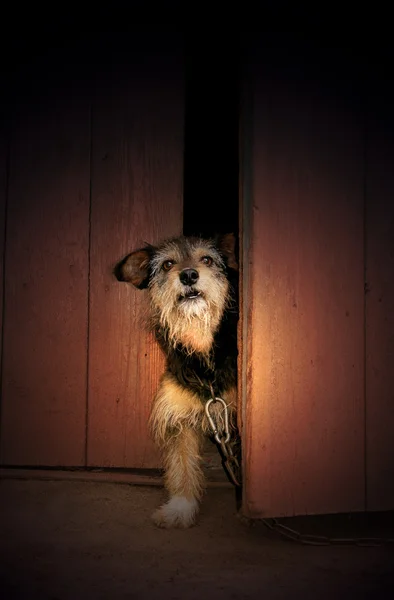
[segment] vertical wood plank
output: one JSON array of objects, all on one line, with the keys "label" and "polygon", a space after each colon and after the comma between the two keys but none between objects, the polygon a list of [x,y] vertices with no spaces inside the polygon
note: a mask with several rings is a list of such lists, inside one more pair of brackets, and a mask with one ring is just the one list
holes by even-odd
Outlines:
[{"label": "vertical wood plank", "polygon": [[381,98],[370,111],[368,129],[366,199],[367,230],[366,243],[367,254],[366,337],[366,391],[367,497],[367,510],[392,510],[394,506],[394,413],[393,409],[394,391],[394,317],[393,313],[394,299],[394,179],[393,171],[394,159],[394,132],[392,112],[392,95],[382,93]]},{"label": "vertical wood plank", "polygon": [[[6,133],[0,122],[0,369],[2,364],[2,341],[3,319],[3,298],[4,268],[4,247],[5,225],[6,212],[7,162],[7,138]],[[1,402],[0,404],[0,416],[1,414]]]},{"label": "vertical wood plank", "polygon": [[246,376],[247,385],[243,444],[245,460],[244,511],[252,517],[339,512],[364,509],[364,461],[363,234],[363,130],[356,113],[342,102],[341,89],[325,89],[300,69],[298,73],[261,72],[257,65],[254,77],[252,139],[247,140],[253,151],[250,201],[244,204],[251,222],[250,250],[246,258],[249,266],[248,333]]},{"label": "vertical wood plank", "polygon": [[89,395],[88,464],[112,467],[150,468],[159,466],[158,455],[149,436],[147,422],[153,397],[164,368],[164,360],[154,339],[143,329],[148,300],[147,294],[117,281],[112,274],[113,265],[131,250],[181,232],[182,226],[183,112],[183,85],[179,46],[171,53],[164,40],[159,52],[157,42],[148,36],[139,41],[139,48],[126,44],[117,72],[110,74],[95,100],[93,119],[93,153],[92,178]]},{"label": "vertical wood plank", "polygon": [[61,65],[56,63],[56,69],[38,62],[33,64],[31,80],[25,73],[20,78],[19,103],[16,107],[12,136],[8,210],[5,291],[4,352],[3,364],[1,442],[1,463],[7,465],[84,465],[86,396],[89,174],[89,103],[85,95],[68,81]]},{"label": "vertical wood plank", "polygon": [[[244,62],[242,75],[239,80],[239,104],[240,108],[239,123],[239,316],[237,337],[238,347],[238,363],[237,367],[238,375],[237,424],[242,439],[247,430],[244,430],[245,422],[245,413],[248,402],[248,387],[247,383],[248,371],[247,365],[248,357],[248,348],[249,304],[250,258],[252,202],[252,189],[253,175],[252,171],[253,155],[252,141],[253,133],[253,111],[252,107],[253,95],[250,84],[251,76],[249,72],[248,65]],[[242,39],[241,56],[246,55],[246,44]],[[242,449],[243,457],[243,465],[245,462],[245,444]]]}]

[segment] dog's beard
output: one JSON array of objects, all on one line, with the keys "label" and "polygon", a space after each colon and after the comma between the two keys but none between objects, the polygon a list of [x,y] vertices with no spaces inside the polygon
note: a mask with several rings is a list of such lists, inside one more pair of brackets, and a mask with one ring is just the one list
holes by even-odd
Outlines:
[{"label": "dog's beard", "polygon": [[201,293],[196,298],[189,298],[187,293],[174,293],[175,290],[168,289],[160,294],[160,302],[154,302],[155,294],[151,295],[154,320],[159,323],[165,333],[167,342],[174,348],[180,343],[189,354],[197,352],[208,357],[213,341],[213,337],[220,323],[226,303],[228,288],[227,282],[217,282],[216,293],[209,295],[193,287],[193,291]]}]

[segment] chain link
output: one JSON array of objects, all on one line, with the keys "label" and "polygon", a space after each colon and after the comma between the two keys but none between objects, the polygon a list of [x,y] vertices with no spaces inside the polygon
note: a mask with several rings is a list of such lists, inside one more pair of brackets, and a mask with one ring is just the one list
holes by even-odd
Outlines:
[{"label": "chain link", "polygon": [[307,534],[303,534],[281,523],[276,518],[266,519],[262,519],[259,519],[263,524],[271,530],[277,532],[280,536],[292,541],[306,545],[320,546],[337,545],[348,545],[366,547],[374,547],[386,545],[394,545],[394,538],[368,537],[333,538],[326,536]]},{"label": "chain link", "polygon": [[[241,487],[241,470],[239,462],[233,452],[230,442],[230,434],[228,412],[228,408],[226,402],[221,398],[214,395],[211,388],[212,397],[206,403],[205,408],[205,412],[215,441],[222,459],[222,465],[230,481],[237,487]],[[394,538],[370,537],[339,537],[337,538],[325,536],[309,534],[304,534],[281,523],[275,518],[267,519],[263,517],[260,521],[268,528],[276,532],[285,539],[305,545],[319,546],[340,545],[367,547],[374,547],[386,545],[394,546]],[[222,403],[223,409],[223,418],[224,424],[221,438],[217,425],[210,411],[211,404],[216,402]]]},{"label": "chain link", "polygon": [[[226,403],[223,399],[212,394],[212,398],[207,401],[205,405],[205,413],[212,431],[212,433],[222,459],[222,465],[231,483],[232,483],[237,487],[241,487],[241,470],[239,462],[233,452],[230,442],[230,432],[229,425],[228,408]],[[215,401],[221,403],[223,407],[223,416],[224,424],[222,437],[220,436],[218,428],[209,410],[211,406]]]},{"label": "chain link", "polygon": [[[211,385],[210,385],[212,397],[205,403],[205,412],[215,441],[222,459],[222,465],[230,481],[237,487],[241,487],[241,470],[239,462],[233,452],[230,442],[230,435],[228,409],[226,402],[221,398],[215,396]],[[281,523],[275,518],[265,519],[267,518],[258,519],[268,528],[276,532],[285,539],[305,545],[319,546],[340,545],[367,547],[374,547],[386,545],[394,546],[394,538],[370,537],[340,537],[336,538],[325,536],[309,534],[304,534]],[[210,412],[211,405],[216,402],[222,403],[223,409],[223,417],[224,423],[223,432],[221,437],[216,423]]]}]

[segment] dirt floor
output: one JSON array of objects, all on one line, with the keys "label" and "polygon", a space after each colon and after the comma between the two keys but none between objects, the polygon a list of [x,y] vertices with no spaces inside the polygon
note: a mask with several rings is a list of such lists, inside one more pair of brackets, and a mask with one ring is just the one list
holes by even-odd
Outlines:
[{"label": "dirt floor", "polygon": [[0,598],[5,600],[17,598],[62,600],[69,599],[191,599],[255,599],[309,598],[315,600],[349,598],[394,598],[394,546],[367,547],[329,546],[306,546],[284,540],[258,522],[248,528],[236,515],[233,489],[221,487],[208,489],[198,525],[190,530],[158,530],[150,523],[150,513],[165,497],[162,488],[79,481],[47,481],[2,479],[0,485]]}]

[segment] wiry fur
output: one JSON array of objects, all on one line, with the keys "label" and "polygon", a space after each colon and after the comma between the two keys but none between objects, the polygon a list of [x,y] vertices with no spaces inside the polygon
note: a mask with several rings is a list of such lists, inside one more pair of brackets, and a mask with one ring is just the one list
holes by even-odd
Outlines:
[{"label": "wiry fur", "polygon": [[[184,255],[180,250],[179,244],[172,240],[164,244],[155,255],[151,262],[152,276],[149,283],[152,311],[152,323],[154,328],[160,328],[168,343],[174,348],[181,343],[185,350],[191,354],[197,352],[208,355],[213,342],[213,336],[220,322],[227,300],[229,288],[228,280],[223,272],[224,264],[223,259],[213,244],[205,243],[198,239],[192,240],[185,238],[183,242],[183,251],[187,250],[190,257],[186,264],[190,268],[198,266],[199,274],[199,280],[193,288],[202,293],[202,297],[193,302],[178,303],[177,299],[186,289],[178,277],[185,264]],[[176,263],[169,273],[163,274],[161,266],[168,256],[175,259]],[[213,256],[215,261],[211,267],[204,266],[199,260],[208,253]]]},{"label": "wiry fur", "polygon": [[[132,282],[139,289],[148,288],[151,305],[150,325],[167,356],[167,368],[154,401],[150,421],[151,430],[156,443],[162,449],[166,487],[171,499],[153,514],[155,524],[164,527],[188,527],[194,523],[204,488],[204,478],[201,466],[201,448],[203,437],[209,433],[209,426],[204,410],[206,400],[212,396],[212,391],[225,400],[229,408],[230,425],[235,431],[236,391],[236,325],[237,321],[235,277],[231,277],[237,268],[234,252],[234,236],[228,235],[215,241],[198,238],[175,238],[165,241],[159,247],[147,246],[128,255],[117,267],[115,272],[119,280]],[[212,407],[219,430],[223,428],[223,417],[220,403],[213,403]]]}]

